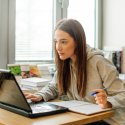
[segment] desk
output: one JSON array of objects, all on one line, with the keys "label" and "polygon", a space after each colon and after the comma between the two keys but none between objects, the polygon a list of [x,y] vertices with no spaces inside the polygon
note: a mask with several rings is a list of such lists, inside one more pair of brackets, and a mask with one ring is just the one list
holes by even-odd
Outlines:
[{"label": "desk", "polygon": [[35,118],[33,119],[22,116],[8,111],[0,108],[0,125],[81,125],[97,121],[113,116],[113,111],[109,111],[93,115],[89,116],[79,114],[71,112],[67,112],[53,115],[40,117],[39,118]]}]

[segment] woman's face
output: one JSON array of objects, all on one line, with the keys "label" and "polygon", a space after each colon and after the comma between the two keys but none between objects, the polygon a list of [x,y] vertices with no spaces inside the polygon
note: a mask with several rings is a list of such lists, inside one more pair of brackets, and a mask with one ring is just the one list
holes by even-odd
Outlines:
[{"label": "woman's face", "polygon": [[74,53],[75,49],[75,43],[73,38],[67,33],[61,30],[57,30],[56,29],[54,38],[56,43],[56,47],[57,53],[58,53],[61,60],[66,60],[64,59],[71,58],[73,62],[74,61],[75,61],[76,56],[75,55]]}]

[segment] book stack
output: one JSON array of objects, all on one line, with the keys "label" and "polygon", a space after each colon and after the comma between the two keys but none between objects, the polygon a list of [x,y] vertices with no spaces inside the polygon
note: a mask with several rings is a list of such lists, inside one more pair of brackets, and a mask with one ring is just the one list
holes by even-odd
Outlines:
[{"label": "book stack", "polygon": [[115,66],[118,72],[121,73],[121,68],[122,60],[121,62],[122,58],[122,51],[120,50],[114,50],[112,51],[104,51],[104,54],[105,58],[106,58],[112,62]]},{"label": "book stack", "polygon": [[125,47],[122,47],[122,51],[121,62],[121,73],[124,74],[125,74]]},{"label": "book stack", "polygon": [[21,85],[22,89],[26,89],[39,90],[43,87],[47,85],[50,81],[50,80],[43,78],[36,77],[33,77],[29,78],[21,79]]},{"label": "book stack", "polygon": [[123,52],[119,51],[114,51],[112,54],[112,60],[114,65],[115,65],[118,72],[121,73],[121,53]]}]

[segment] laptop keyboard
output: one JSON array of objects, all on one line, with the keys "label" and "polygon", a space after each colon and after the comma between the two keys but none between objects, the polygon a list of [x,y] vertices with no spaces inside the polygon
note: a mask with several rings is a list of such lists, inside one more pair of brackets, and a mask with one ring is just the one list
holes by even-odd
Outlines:
[{"label": "laptop keyboard", "polygon": [[46,112],[51,111],[54,109],[48,105],[44,104],[40,103],[42,104],[34,104],[36,103],[33,104],[30,106],[34,114],[35,113]]}]

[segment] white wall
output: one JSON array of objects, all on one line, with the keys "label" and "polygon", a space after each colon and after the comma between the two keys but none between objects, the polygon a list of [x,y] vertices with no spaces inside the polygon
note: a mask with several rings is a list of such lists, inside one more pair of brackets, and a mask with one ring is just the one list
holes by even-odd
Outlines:
[{"label": "white wall", "polygon": [[125,0],[103,0],[103,30],[102,34],[103,38],[102,37],[103,44],[103,48],[107,47],[108,45],[108,48],[120,49],[123,46],[125,46]]}]

